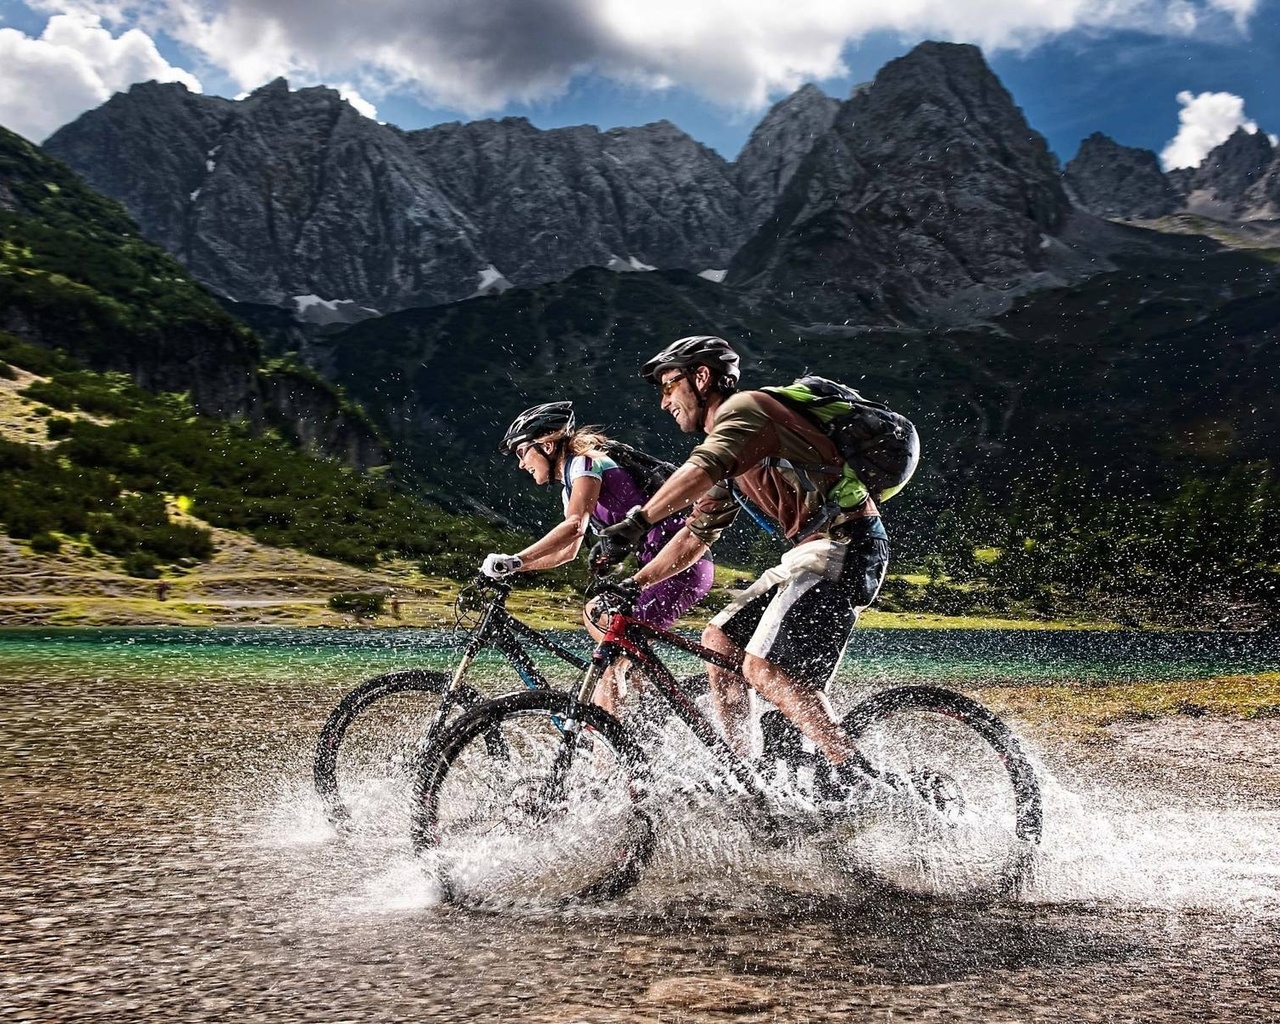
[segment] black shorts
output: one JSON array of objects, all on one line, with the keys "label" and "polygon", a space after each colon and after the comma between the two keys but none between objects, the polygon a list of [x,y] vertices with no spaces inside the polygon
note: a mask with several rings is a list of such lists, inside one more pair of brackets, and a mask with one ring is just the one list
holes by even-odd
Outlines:
[{"label": "black shorts", "polygon": [[769,570],[711,620],[740,648],[775,665],[797,679],[810,682],[815,689],[825,688],[835,673],[861,611],[872,603],[883,581],[889,560],[889,542],[880,538],[867,538],[849,542],[821,540],[807,542],[784,555],[779,565]]}]

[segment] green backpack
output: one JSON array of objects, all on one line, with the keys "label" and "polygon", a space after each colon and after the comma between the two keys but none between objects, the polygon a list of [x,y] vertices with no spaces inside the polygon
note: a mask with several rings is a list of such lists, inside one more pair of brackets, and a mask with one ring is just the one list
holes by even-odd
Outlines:
[{"label": "green backpack", "polygon": [[[785,386],[760,389],[817,426],[832,439],[846,463],[846,477],[850,471],[877,503],[892,497],[906,485],[917,467],[920,453],[919,435],[910,420],[881,403],[866,399],[855,389],[816,375],[806,375]],[[845,482],[840,481],[829,496],[839,500]]]}]

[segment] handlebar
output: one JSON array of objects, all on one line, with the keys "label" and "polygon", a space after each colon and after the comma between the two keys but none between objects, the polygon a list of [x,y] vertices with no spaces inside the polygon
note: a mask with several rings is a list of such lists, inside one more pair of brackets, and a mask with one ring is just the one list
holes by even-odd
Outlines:
[{"label": "handlebar", "polygon": [[494,599],[504,602],[512,588],[509,583],[478,574],[469,584],[460,590],[455,601],[455,612],[460,622],[462,615],[480,611],[489,600]]},{"label": "handlebar", "polygon": [[[585,595],[588,600],[601,598],[610,599],[605,601],[601,611],[631,613],[638,591],[635,587],[592,570],[588,575]],[[456,602],[459,612],[477,612],[491,599],[505,600],[514,587],[506,579],[497,579],[478,574],[459,592]]]},{"label": "handlebar", "polygon": [[639,588],[632,584],[609,578],[593,571],[589,576],[586,592],[587,599],[596,599],[600,611],[612,614],[633,614],[634,605],[639,593]]}]

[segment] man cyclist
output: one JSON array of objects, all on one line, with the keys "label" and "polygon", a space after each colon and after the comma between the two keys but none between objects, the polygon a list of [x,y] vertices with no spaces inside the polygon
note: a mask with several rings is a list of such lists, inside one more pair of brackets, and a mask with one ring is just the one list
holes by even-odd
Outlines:
[{"label": "man cyclist", "polygon": [[[517,554],[490,553],[482,562],[481,573],[497,580],[513,573],[555,568],[576,558],[589,525],[599,529],[622,521],[628,510],[650,498],[634,477],[605,453],[611,439],[594,427],[577,428],[571,401],[540,404],[522,412],[509,426],[499,446],[500,452],[516,454],[519,465],[541,486],[559,482],[565,519]],[[710,557],[704,554],[641,589],[635,601],[635,617],[659,628],[668,628],[708,593],[712,584],[713,566]],[[648,564],[683,526],[684,516],[671,514],[657,519],[635,538],[640,565]],[[624,693],[621,683],[607,677],[595,695],[596,702],[612,715]],[[598,641],[603,635],[588,615],[585,624]]]},{"label": "man cyclist", "polygon": [[832,778],[818,777],[823,796],[836,796],[860,784],[860,754],[833,714],[826,694],[860,612],[875,599],[887,569],[890,546],[877,507],[864,485],[841,472],[843,462],[834,443],[817,427],[764,391],[737,392],[740,357],[724,339],[711,336],[691,336],[674,341],[645,364],[641,375],[661,389],[661,405],[685,432],[707,435],[657,493],[603,532],[591,556],[598,566],[617,564],[639,543],[652,523],[693,502],[693,512],[660,553],[629,579],[632,586],[646,589],[701,559],[740,511],[734,488],[780,526],[795,547],[714,617],[703,633],[703,644],[731,657],[743,656],[742,676],[708,665],[714,702],[729,744],[741,755],[749,754],[752,688],[773,704],[822,750],[835,769]]}]

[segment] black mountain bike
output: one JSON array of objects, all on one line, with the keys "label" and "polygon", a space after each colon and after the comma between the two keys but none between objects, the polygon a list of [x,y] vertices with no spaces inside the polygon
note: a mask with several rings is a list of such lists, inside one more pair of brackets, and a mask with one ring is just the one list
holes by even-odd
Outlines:
[{"label": "black mountain bike", "polygon": [[458,624],[468,617],[476,617],[452,676],[436,671],[413,668],[390,672],[371,678],[346,695],[328,717],[318,738],[313,767],[315,787],[332,822],[339,825],[350,818],[351,791],[356,777],[364,779],[388,771],[404,774],[406,795],[411,790],[409,779],[417,760],[456,709],[474,707],[482,701],[479,693],[465,679],[480,651],[492,646],[504,656],[527,688],[547,690],[549,683],[530,655],[525,641],[545,650],[579,671],[587,669],[588,662],[515,617],[506,608],[510,584],[479,576],[459,596],[454,608]]},{"label": "black mountain bike", "polygon": [[993,713],[963,695],[929,685],[889,689],[858,703],[842,720],[864,760],[868,800],[834,809],[813,796],[813,775],[828,765],[775,710],[763,715],[764,756],[752,763],[736,755],[652,648],[655,640],[737,673],[742,665],[698,644],[635,619],[616,588],[605,587],[615,605],[604,640],[598,644],[575,692],[539,690],[507,694],[469,709],[436,736],[413,793],[413,844],[432,864],[448,899],[463,903],[560,902],[618,897],[637,884],[656,844],[652,809],[661,806],[663,786],[681,775],[681,765],[663,767],[633,729],[588,701],[602,673],[624,656],[642,668],[656,694],[711,753],[725,784],[747,798],[761,828],[801,826],[820,841],[827,842],[846,869],[899,892],[982,900],[1014,894],[1023,880],[1043,824],[1038,780],[1013,734]]}]

